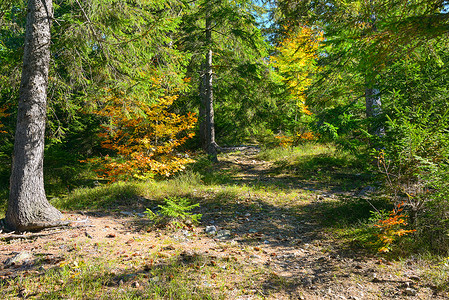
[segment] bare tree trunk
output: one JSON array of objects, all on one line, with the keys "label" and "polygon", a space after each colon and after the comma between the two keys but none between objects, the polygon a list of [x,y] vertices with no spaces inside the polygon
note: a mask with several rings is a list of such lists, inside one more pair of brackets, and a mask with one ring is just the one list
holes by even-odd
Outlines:
[{"label": "bare tree trunk", "polygon": [[28,8],[22,74],[19,96],[18,111],[11,179],[10,180],[10,193],[6,215],[6,226],[12,229],[21,231],[28,230],[36,230],[57,225],[62,217],[61,213],[48,202],[45,194],[43,176],[44,138],[46,115],[46,104],[50,55],[51,22],[53,14],[52,0],[28,0]]},{"label": "bare tree trunk", "polygon": [[205,61],[201,66],[200,82],[199,87],[200,106],[199,107],[199,135],[200,139],[201,147],[204,151],[207,147],[207,143],[206,124],[206,77],[204,72],[206,68],[205,67]]},{"label": "bare tree trunk", "polygon": [[213,76],[212,61],[213,53],[211,48],[212,42],[212,29],[211,31],[212,22],[211,17],[206,17],[206,44],[208,48],[204,65],[204,74],[201,83],[200,94],[201,98],[200,117],[200,137],[202,146],[205,152],[210,155],[212,160],[217,161],[217,150],[219,147],[215,140],[214,113],[213,100],[214,102],[213,93]]}]

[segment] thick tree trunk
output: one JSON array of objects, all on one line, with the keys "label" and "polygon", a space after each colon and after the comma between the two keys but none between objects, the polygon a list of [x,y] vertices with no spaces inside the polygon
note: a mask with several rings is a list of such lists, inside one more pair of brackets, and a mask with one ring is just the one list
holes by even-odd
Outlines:
[{"label": "thick tree trunk", "polygon": [[205,152],[211,156],[212,160],[217,161],[217,150],[219,147],[215,140],[214,113],[213,100],[213,78],[212,61],[213,53],[211,48],[212,40],[211,29],[212,21],[208,16],[206,19],[206,43],[208,46],[204,67],[203,77],[201,82],[200,95],[201,99],[200,116],[200,137],[202,146]]},{"label": "thick tree trunk", "polygon": [[19,96],[18,111],[11,179],[10,180],[10,193],[6,217],[6,226],[11,229],[22,231],[27,230],[36,230],[57,225],[63,215],[47,201],[44,188],[43,173],[44,138],[46,114],[46,104],[48,80],[48,73],[50,58],[50,30],[53,11],[52,0],[28,0],[28,8],[22,74]]}]

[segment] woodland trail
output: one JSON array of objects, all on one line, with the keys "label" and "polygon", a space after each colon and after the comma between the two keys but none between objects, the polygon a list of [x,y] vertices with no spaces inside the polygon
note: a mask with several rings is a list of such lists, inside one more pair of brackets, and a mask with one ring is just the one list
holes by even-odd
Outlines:
[{"label": "woodland trail", "polygon": [[[317,220],[323,208],[359,191],[340,191],[335,185],[326,190],[315,182],[302,181],[273,171],[277,166],[257,158],[258,148],[254,147],[226,149],[219,157],[220,162],[210,170],[226,177],[226,184],[214,184],[201,189],[194,189],[184,196],[200,201],[200,208],[196,211],[203,214],[201,225],[187,230],[151,229],[148,219],[142,214],[144,208],[154,204],[149,197],[138,197],[136,201],[113,210],[77,211],[64,212],[67,219],[72,221],[72,225],[57,232],[48,229],[47,235],[8,239],[6,232],[0,235],[0,295],[20,299],[25,294],[46,300],[44,286],[25,285],[26,277],[36,281],[55,272],[70,272],[70,276],[57,278],[56,295],[66,299],[88,299],[113,297],[118,294],[134,295],[134,299],[154,299],[157,291],[169,290],[174,282],[191,291],[183,299],[221,298],[230,299],[448,299],[446,293],[440,291],[427,280],[429,267],[413,257],[400,260],[388,260],[340,240]],[[70,291],[78,289],[76,278],[91,269],[80,267],[82,261],[84,265],[105,264],[97,271],[102,279],[96,292],[85,290],[74,296]],[[10,261],[19,253],[28,253],[29,257],[14,263]],[[167,292],[158,299],[170,299]],[[17,282],[21,282],[22,292],[17,289]]]}]

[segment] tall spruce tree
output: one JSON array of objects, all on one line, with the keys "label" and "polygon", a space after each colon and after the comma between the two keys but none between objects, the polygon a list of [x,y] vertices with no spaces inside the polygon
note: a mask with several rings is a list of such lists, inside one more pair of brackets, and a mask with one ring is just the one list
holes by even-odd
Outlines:
[{"label": "tall spruce tree", "polygon": [[[189,57],[173,48],[172,36],[179,23],[177,5],[168,1],[151,2],[142,0],[130,2],[94,0],[53,1],[31,1],[29,5],[25,42],[21,36],[22,14],[18,4],[6,0],[5,14],[0,15],[2,30],[0,34],[2,69],[12,70],[17,59],[13,56],[25,44],[16,136],[16,142],[11,183],[11,191],[6,218],[7,226],[19,230],[33,230],[58,224],[61,214],[46,201],[42,174],[45,124],[52,126],[52,122],[61,122],[54,126],[60,134],[59,143],[69,143],[64,136],[73,122],[81,124],[77,130],[83,130],[91,121],[87,114],[80,115],[81,107],[93,108],[103,104],[100,100],[112,94],[136,97],[147,103],[155,103],[161,96],[177,94],[184,85],[184,63]],[[0,78],[13,84],[0,86],[1,95],[14,94],[15,87],[11,71],[11,78]],[[50,39],[50,25],[54,19],[52,31],[53,35]]]},{"label": "tall spruce tree", "polygon": [[191,10],[183,16],[181,36],[178,43],[179,48],[193,53],[189,68],[198,86],[197,96],[199,100],[200,145],[215,161],[219,147],[215,139],[215,123],[216,117],[214,109],[214,96],[225,69],[236,69],[245,64],[251,63],[255,66],[261,64],[266,48],[260,31],[257,27],[252,3],[248,1],[204,0],[190,5]]},{"label": "tall spruce tree", "polygon": [[50,57],[51,27],[53,16],[52,0],[28,0],[25,45],[23,60],[22,77],[19,94],[19,101],[12,170],[10,185],[10,194],[6,216],[6,226],[15,230],[36,230],[51,226],[57,225],[62,217],[61,213],[48,202],[45,195],[43,173],[44,146],[48,76]]}]

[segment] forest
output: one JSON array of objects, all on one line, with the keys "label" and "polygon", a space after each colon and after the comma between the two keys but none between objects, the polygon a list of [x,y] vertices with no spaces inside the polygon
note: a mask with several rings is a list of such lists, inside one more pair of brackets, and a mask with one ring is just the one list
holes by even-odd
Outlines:
[{"label": "forest", "polygon": [[32,0],[24,1],[0,0],[0,296],[6,299],[445,299],[449,296],[449,74],[449,0]]}]

